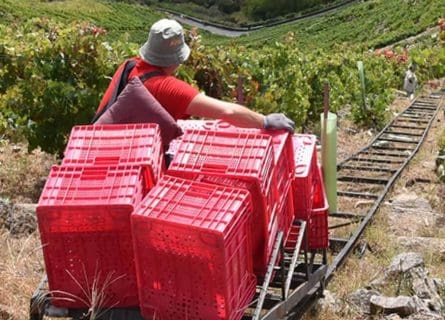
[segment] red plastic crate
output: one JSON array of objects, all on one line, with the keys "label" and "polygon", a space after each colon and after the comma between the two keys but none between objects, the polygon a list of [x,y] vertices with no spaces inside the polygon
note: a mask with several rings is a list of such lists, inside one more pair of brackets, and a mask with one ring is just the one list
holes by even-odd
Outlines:
[{"label": "red plastic crate", "polygon": [[293,195],[294,201],[295,217],[299,219],[308,220],[312,208],[313,200],[313,195],[315,183],[315,179],[318,173],[317,170],[316,143],[316,137],[313,135],[294,134],[292,138],[293,139],[295,163],[295,174],[292,182],[293,186]]},{"label": "red plastic crate", "polygon": [[101,167],[91,168],[54,166],[51,170],[40,198],[37,209],[37,215],[49,287],[54,297],[53,304],[60,307],[90,307],[94,288],[103,293],[103,300],[96,303],[101,307],[121,306],[126,307],[138,305],[136,278],[132,247],[130,215],[134,208],[142,200],[142,177],[141,168],[131,166],[117,167]]},{"label": "red plastic crate", "polygon": [[143,200],[131,217],[142,315],[146,318],[167,320],[186,319],[241,319],[243,312],[255,293],[256,279],[252,272],[251,242],[250,233],[252,221],[252,207],[250,194],[246,190],[212,185],[165,175]]},{"label": "red plastic crate", "polygon": [[[199,130],[216,131],[239,132],[263,134],[270,135],[272,138],[274,154],[274,165],[276,170],[278,195],[282,195],[286,194],[287,187],[289,182],[293,176],[294,172],[294,149],[292,136],[287,130],[269,130],[250,128],[243,128],[234,126],[226,122],[219,120],[182,120],[177,122],[183,131],[192,129]],[[172,155],[176,149],[177,151],[177,145],[172,148]]]},{"label": "red plastic crate", "polygon": [[[209,131],[217,131],[238,132],[264,134],[270,135],[272,138],[274,154],[274,164],[277,180],[277,192],[278,196],[285,195],[288,186],[294,174],[294,149],[292,135],[288,132],[284,130],[269,130],[249,128],[243,128],[234,126],[226,122],[219,120],[179,120],[178,124],[184,132],[191,129]],[[181,137],[173,144],[170,150],[171,154],[175,154],[178,149]]]},{"label": "red plastic crate", "polygon": [[64,166],[71,165],[79,166],[92,165],[116,165],[120,164],[141,166],[143,170],[146,188],[146,192],[154,185],[161,175],[164,168],[164,163],[163,150],[159,126],[153,123],[136,123],[134,124],[87,125],[76,126],[72,129],[67,146],[64,152],[64,158],[62,163]]},{"label": "red plastic crate", "polygon": [[[178,125],[181,129],[183,133],[187,130],[195,130],[216,131],[217,120],[184,120],[180,119],[176,121]],[[169,148],[166,153],[171,155],[175,155],[179,147],[179,145],[182,139],[182,135],[175,139],[170,142]]]},{"label": "red plastic crate", "polygon": [[267,229],[273,209],[277,201],[276,177],[274,169],[272,140],[269,135],[244,132],[223,132],[196,130],[186,130],[183,136],[177,152],[174,157],[168,169],[168,174],[204,182],[247,189],[251,192],[254,203],[253,212],[256,225],[253,231],[253,244],[254,268],[257,275],[263,274],[266,270],[270,248],[267,247],[269,237],[274,237]]},{"label": "red plastic crate", "polygon": [[328,202],[325,190],[321,169],[317,164],[317,169],[318,173],[316,181],[316,185],[313,197],[314,201],[309,220],[308,225],[308,246],[310,250],[320,249],[324,249],[328,247]]}]

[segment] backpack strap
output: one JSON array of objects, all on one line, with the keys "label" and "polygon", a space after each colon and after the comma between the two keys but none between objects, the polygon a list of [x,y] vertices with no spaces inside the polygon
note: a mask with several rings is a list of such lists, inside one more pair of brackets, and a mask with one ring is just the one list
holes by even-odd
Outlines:
[{"label": "backpack strap", "polygon": [[[129,75],[136,64],[136,60],[127,60],[125,63],[124,69],[118,79],[117,84],[113,90],[112,94],[108,102],[100,112],[96,113],[91,122],[92,123],[96,122],[116,101],[118,97],[123,90],[127,84]],[[151,77],[163,75],[163,72],[159,70],[155,70],[141,75],[139,78],[142,83],[151,78]]]},{"label": "backpack strap", "polygon": [[144,83],[149,79],[156,76],[164,75],[164,73],[163,72],[159,70],[155,70],[155,71],[148,72],[141,75],[139,78],[143,84]]}]

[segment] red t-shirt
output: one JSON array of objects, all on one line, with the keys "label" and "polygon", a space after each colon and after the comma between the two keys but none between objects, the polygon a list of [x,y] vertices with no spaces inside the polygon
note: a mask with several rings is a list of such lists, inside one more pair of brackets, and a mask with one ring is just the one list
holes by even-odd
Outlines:
[{"label": "red t-shirt", "polygon": [[[155,76],[145,81],[144,85],[166,110],[171,114],[174,119],[178,119],[187,118],[186,110],[188,106],[193,99],[199,92],[198,90],[187,83],[172,76],[162,75],[158,76]],[[146,73],[158,70],[161,71],[161,68],[149,64],[139,57],[133,59],[137,62],[129,76],[130,79],[136,76],[140,76]],[[120,75],[123,71],[124,65],[123,63],[118,69],[114,75],[109,86],[106,91],[97,110],[98,113],[106,105],[111,96]]]}]

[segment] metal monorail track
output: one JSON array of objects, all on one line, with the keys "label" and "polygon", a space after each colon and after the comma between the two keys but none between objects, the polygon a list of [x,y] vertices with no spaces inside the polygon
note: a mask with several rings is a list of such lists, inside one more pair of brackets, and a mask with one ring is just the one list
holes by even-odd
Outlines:
[{"label": "metal monorail track", "polygon": [[[445,91],[443,90],[424,97],[417,98],[402,112],[395,117],[366,147],[339,163],[337,167],[338,175],[338,199],[340,208],[346,208],[341,212],[330,213],[330,230],[347,228],[347,233],[352,235],[348,238],[338,237],[330,237],[330,246],[340,251],[329,265],[326,276],[328,282],[333,274],[352,250],[358,240],[397,178],[419,149],[444,101]],[[366,199],[373,201],[363,202],[365,206],[360,210],[357,206],[358,201]]]},{"label": "metal monorail track", "polygon": [[349,255],[357,246],[361,236],[373,218],[385,197],[400,174],[415,155],[423,142],[435,118],[445,101],[445,87],[438,91],[425,96],[418,97],[402,112],[395,117],[368,145],[339,163],[337,167],[338,176],[337,180],[338,212],[330,212],[329,216],[330,244],[330,256],[324,281],[322,284],[317,283],[303,300],[291,310],[284,319],[299,319],[316,300],[320,286],[326,286],[329,281],[333,279],[335,272],[346,260]]},{"label": "metal monorail track", "polygon": [[[275,282],[260,289],[265,297],[264,290],[268,290],[268,297],[265,302],[259,298],[255,303],[260,303],[262,312],[246,319],[262,320],[283,319],[299,319],[320,295],[325,285],[334,277],[335,271],[339,268],[356,246],[360,237],[374,216],[383,200],[402,171],[418,151],[445,99],[445,88],[435,93],[417,98],[402,112],[395,117],[368,145],[338,164],[337,169],[338,175],[337,180],[338,212],[330,212],[329,217],[330,242],[329,259],[326,252],[307,252],[301,247],[300,267],[294,270],[295,278],[295,287],[286,295],[280,294],[283,283],[278,276]],[[285,264],[274,268],[282,271],[286,274],[294,266]],[[301,282],[297,281],[299,268],[309,270]],[[321,254],[321,258],[313,260],[316,254]],[[293,259],[284,254],[285,259]]]},{"label": "metal monorail track", "polygon": [[[374,216],[383,200],[399,175],[418,151],[445,99],[445,88],[435,93],[415,99],[406,109],[395,117],[368,145],[338,164],[337,194],[339,211],[329,213],[330,250],[309,251],[307,248],[306,225],[305,221],[295,221],[289,238],[293,240],[283,244],[283,233],[278,234],[267,273],[257,287],[257,294],[246,310],[243,320],[252,320],[299,319],[322,293],[325,286],[334,276],[335,272],[343,263],[356,246],[360,237]],[[59,310],[51,305],[44,279],[31,300],[30,320],[41,320],[44,315],[70,317],[80,320],[87,310]],[[142,319],[137,309],[113,309],[102,313],[101,319],[135,320]]]}]

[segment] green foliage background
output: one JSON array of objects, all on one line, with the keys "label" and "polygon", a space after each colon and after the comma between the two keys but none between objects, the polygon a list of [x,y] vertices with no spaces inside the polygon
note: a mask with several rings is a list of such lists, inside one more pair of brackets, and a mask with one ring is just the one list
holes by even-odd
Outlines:
[{"label": "green foliage background", "polygon": [[246,12],[249,17],[255,20],[264,20],[276,17],[277,16],[284,15],[288,13],[299,12],[324,4],[328,4],[330,2],[334,2],[336,1],[318,0],[302,0],[298,1],[292,0],[277,0],[273,1],[267,0],[245,0],[242,9]]},{"label": "green foliage background", "polygon": [[[299,132],[311,121],[317,121],[322,108],[322,89],[325,81],[329,81],[331,110],[336,111],[347,108],[351,113],[352,118],[360,125],[380,127],[386,122],[386,109],[393,98],[394,89],[401,89],[403,74],[409,62],[416,62],[418,66],[418,77],[421,81],[445,76],[445,51],[439,36],[426,46],[412,47],[406,60],[389,59],[364,48],[363,43],[345,42],[328,46],[299,46],[298,31],[289,31],[272,41],[257,43],[255,47],[238,43],[207,45],[206,37],[193,30],[187,33],[187,40],[192,48],[191,58],[179,70],[179,77],[194,84],[211,96],[229,100],[237,100],[242,96],[242,103],[262,113],[284,112],[296,122]],[[109,4],[88,0],[92,6],[89,11],[76,10],[75,16],[89,21],[62,23],[56,18],[13,18],[4,10],[2,14],[9,23],[0,23],[0,135],[13,139],[25,138],[29,143],[30,150],[40,146],[45,151],[61,155],[71,128],[77,124],[87,124],[91,119],[115,69],[124,59],[137,54],[137,50],[142,42],[134,42],[126,32],[116,37],[116,30],[104,28],[105,20],[112,29],[111,16],[104,13],[110,9]],[[364,61],[368,110],[363,109],[356,61]],[[86,11],[92,16],[95,10],[102,13],[93,16],[103,25],[93,24],[87,17]],[[25,0],[16,3],[17,12],[25,11],[31,14],[23,5],[29,2]],[[65,15],[72,13],[70,4],[77,0],[67,1]],[[36,10],[40,15],[43,9],[50,13],[52,9],[48,6]],[[404,54],[402,48],[396,48],[396,58]],[[115,24],[119,24],[119,9],[114,14]],[[338,21],[336,30],[343,30],[343,24]],[[0,7],[10,1],[0,0]],[[331,23],[332,37],[336,36]],[[376,5],[380,5],[380,1],[370,1]]]}]

